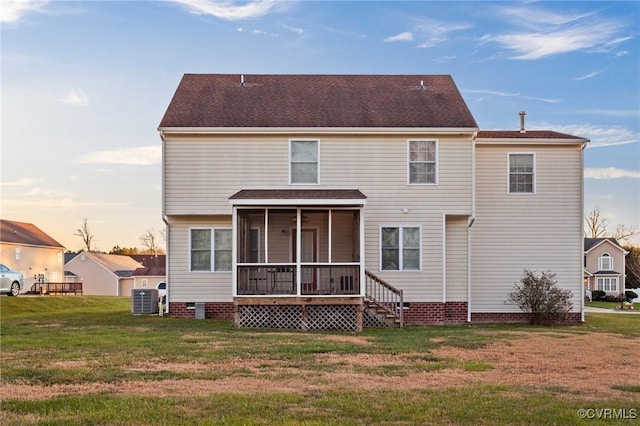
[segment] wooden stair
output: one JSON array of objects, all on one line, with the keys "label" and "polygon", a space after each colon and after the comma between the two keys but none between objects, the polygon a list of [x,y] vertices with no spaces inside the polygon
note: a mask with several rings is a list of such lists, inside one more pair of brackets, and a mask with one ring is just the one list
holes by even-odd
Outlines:
[{"label": "wooden stair", "polygon": [[365,292],[364,305],[365,315],[370,315],[366,322],[372,325],[369,326],[374,328],[377,321],[379,327],[403,327],[404,323],[403,318],[403,291],[395,288],[369,271],[365,271]]}]

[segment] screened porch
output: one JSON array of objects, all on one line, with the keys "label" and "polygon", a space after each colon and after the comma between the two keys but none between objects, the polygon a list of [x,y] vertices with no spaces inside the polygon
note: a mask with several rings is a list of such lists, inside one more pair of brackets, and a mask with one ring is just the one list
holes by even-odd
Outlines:
[{"label": "screened porch", "polygon": [[[364,290],[362,286],[364,272],[361,262],[363,255],[362,206],[316,205],[310,200],[302,200],[305,206],[234,206],[234,296],[277,296],[297,297],[308,296],[361,296]],[[364,200],[358,201],[364,205]]]}]

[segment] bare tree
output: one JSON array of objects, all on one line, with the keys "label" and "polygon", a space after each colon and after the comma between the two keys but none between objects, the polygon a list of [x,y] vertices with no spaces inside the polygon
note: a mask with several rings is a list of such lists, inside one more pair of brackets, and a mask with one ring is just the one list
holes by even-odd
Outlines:
[{"label": "bare tree", "polygon": [[88,224],[88,219],[83,217],[82,227],[78,229],[74,235],[81,237],[85,248],[87,252],[92,252],[93,248],[92,246],[94,238],[94,235],[90,231]]},{"label": "bare tree", "polygon": [[618,224],[615,231],[612,235],[615,238],[620,241],[627,240],[639,234],[640,234],[640,231],[633,227],[628,227],[622,224]]},{"label": "bare tree", "polygon": [[602,216],[599,208],[595,207],[585,218],[586,224],[586,228],[584,232],[586,238],[602,238],[607,236],[607,232],[608,220],[603,216]]},{"label": "bare tree", "polygon": [[158,238],[155,229],[147,229],[147,231],[139,238],[144,248],[145,247],[146,251],[155,255],[158,253],[159,246],[158,245]]},{"label": "bare tree", "polygon": [[614,232],[610,232],[608,229],[608,219],[602,215],[599,208],[595,207],[585,218],[586,228],[584,232],[584,236],[590,238],[614,238],[620,242],[624,241],[628,241],[632,238],[640,234],[640,232],[634,227],[630,227],[622,224],[618,224]]}]

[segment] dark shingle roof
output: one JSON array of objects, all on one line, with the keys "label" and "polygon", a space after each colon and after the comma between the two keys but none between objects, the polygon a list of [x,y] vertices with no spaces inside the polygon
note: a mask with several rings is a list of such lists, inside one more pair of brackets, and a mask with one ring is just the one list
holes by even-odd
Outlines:
[{"label": "dark shingle roof", "polygon": [[592,248],[600,243],[605,240],[607,240],[621,249],[623,248],[621,246],[615,238],[584,238],[584,251],[588,251]]},{"label": "dark shingle roof", "polygon": [[28,245],[50,247],[56,247],[65,248],[61,244],[45,233],[36,226],[30,223],[19,222],[1,219],[0,220],[0,241],[6,243],[10,243]]},{"label": "dark shingle roof", "polygon": [[160,124],[160,128],[182,127],[217,128],[270,127],[349,128],[367,127],[380,128],[423,127],[446,128],[478,128],[475,121],[451,77],[447,75],[245,75],[243,86],[239,74],[185,74],[180,83]]},{"label": "dark shingle roof", "polygon": [[578,142],[585,139],[580,137],[549,130],[528,130],[525,132],[521,132],[518,130],[482,130],[477,132],[477,138],[480,139],[484,138],[491,139],[574,139]]},{"label": "dark shingle roof", "polygon": [[281,199],[285,200],[292,199],[309,199],[348,200],[364,199],[368,198],[358,190],[308,190],[304,189],[294,190],[288,189],[286,190],[242,190],[228,198],[231,199]]}]

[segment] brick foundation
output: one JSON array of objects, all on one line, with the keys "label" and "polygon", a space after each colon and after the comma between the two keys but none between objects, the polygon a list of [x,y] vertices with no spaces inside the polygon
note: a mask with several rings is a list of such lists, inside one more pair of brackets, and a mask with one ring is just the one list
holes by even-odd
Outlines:
[{"label": "brick foundation", "polygon": [[[530,314],[519,312],[502,313],[494,312],[486,312],[484,313],[478,312],[476,313],[472,313],[471,317],[472,323],[528,323]],[[564,324],[569,325],[574,325],[581,324],[581,314],[578,312],[571,312],[568,316]]]},{"label": "brick foundation", "polygon": [[[205,302],[205,318],[210,319],[234,319],[234,306],[233,302]],[[179,302],[171,302],[169,305],[169,316],[176,318],[195,318],[195,309],[191,308],[187,308],[187,303]]]},{"label": "brick foundation", "polygon": [[465,323],[467,319],[467,302],[449,302],[445,303],[431,302],[411,302],[408,307],[404,309],[403,314],[405,324],[410,325],[428,325],[451,324],[458,324]]}]

